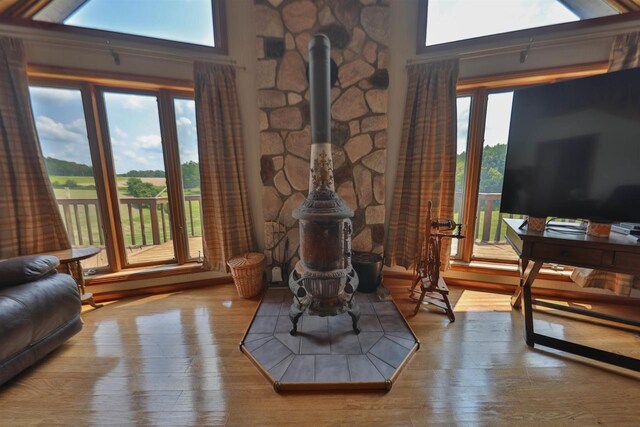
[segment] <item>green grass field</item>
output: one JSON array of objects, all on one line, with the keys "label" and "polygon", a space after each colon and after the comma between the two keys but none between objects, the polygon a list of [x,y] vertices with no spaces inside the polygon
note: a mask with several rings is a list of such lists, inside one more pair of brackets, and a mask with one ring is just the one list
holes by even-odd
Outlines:
[{"label": "green grass field", "polygon": [[71,180],[75,181],[79,185],[95,185],[94,177],[88,176],[64,176],[50,175],[49,177],[51,182],[53,183],[57,182],[61,184],[65,183],[66,181]]}]

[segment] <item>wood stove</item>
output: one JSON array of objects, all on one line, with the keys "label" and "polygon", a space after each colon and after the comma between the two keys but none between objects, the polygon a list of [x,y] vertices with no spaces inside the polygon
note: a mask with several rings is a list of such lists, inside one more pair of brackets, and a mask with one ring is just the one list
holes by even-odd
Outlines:
[{"label": "wood stove", "polygon": [[307,198],[293,213],[293,217],[299,220],[300,244],[300,260],[296,265],[289,278],[289,287],[294,295],[289,314],[293,325],[290,334],[295,335],[299,318],[305,313],[318,316],[335,316],[346,312],[351,316],[354,333],[360,333],[357,324],[360,314],[354,295],[358,285],[358,278],[351,264],[351,244],[352,226],[350,218],[355,214],[335,192],[331,149],[330,42],[324,34],[317,34],[309,43],[309,65],[311,128],[312,133],[309,190]]}]

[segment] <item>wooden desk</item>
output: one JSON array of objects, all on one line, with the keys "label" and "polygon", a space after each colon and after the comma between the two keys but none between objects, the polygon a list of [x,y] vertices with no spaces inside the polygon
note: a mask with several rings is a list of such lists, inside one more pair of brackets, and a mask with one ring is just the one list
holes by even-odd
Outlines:
[{"label": "wooden desk", "polygon": [[638,322],[617,317],[559,305],[532,299],[531,287],[543,263],[554,263],[631,274],[640,275],[640,245],[625,236],[612,234],[610,238],[603,238],[552,231],[536,232],[520,229],[523,220],[515,219],[504,219],[507,225],[506,238],[520,257],[520,287],[512,299],[512,305],[517,308],[521,300],[524,304],[525,330],[525,339],[528,346],[538,344],[640,372],[640,360],[536,333],[534,329],[532,305],[539,305],[640,327]]},{"label": "wooden desk", "polygon": [[50,255],[58,258],[64,271],[72,276],[75,280],[77,284],[82,303],[87,302],[94,308],[98,308],[104,306],[101,304],[96,304],[93,298],[93,294],[85,291],[85,283],[82,266],[80,261],[94,256],[100,253],[101,249],[96,247],[88,247],[84,248],[74,248],[63,250],[45,253],[42,255]]}]

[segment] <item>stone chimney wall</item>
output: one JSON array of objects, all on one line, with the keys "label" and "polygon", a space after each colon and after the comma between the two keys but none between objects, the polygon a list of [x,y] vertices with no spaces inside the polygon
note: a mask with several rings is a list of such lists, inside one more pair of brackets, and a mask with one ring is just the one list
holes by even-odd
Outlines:
[{"label": "stone chimney wall", "polygon": [[[330,38],[332,48],[331,56],[338,66],[338,81],[332,89],[332,149],[336,191],[354,211],[353,250],[381,253],[384,239],[384,176],[386,160],[387,130],[389,7],[384,0],[255,0],[258,98],[260,113],[261,176],[263,187],[266,256],[270,264],[273,245],[277,262],[282,262],[285,235],[289,238],[288,263],[292,267],[298,259],[299,234],[297,222],[292,216],[292,211],[303,202],[308,192],[310,145],[309,93],[306,73],[308,42],[315,33],[324,33]],[[274,223],[280,223],[281,233],[273,237]]]}]

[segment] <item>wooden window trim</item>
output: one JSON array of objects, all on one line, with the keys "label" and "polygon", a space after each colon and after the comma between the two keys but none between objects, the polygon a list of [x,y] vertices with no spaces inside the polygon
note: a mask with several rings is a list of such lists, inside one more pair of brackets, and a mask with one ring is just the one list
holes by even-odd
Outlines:
[{"label": "wooden window trim", "polygon": [[451,51],[473,51],[490,44],[496,44],[508,42],[517,39],[534,39],[539,37],[552,38],[568,32],[593,30],[607,26],[626,23],[640,19],[640,12],[631,12],[608,16],[552,25],[485,36],[427,46],[425,45],[428,7],[428,0],[419,0],[418,13],[418,27],[416,43],[416,54],[442,54]]},{"label": "wooden window trim", "polygon": [[54,84],[77,83],[75,84],[89,83],[100,86],[136,90],[145,90],[150,91],[169,90],[173,92],[185,94],[183,96],[193,97],[193,81],[189,80],[172,79],[132,74],[90,70],[35,64],[28,64],[27,71],[30,81],[37,81],[50,82]]},{"label": "wooden window trim", "polygon": [[53,31],[71,35],[86,36],[110,40],[144,44],[154,46],[184,50],[196,53],[205,54],[228,55],[228,49],[225,0],[211,0],[212,6],[214,39],[216,46],[208,46],[144,36],[74,26],[40,21],[34,21],[30,19],[39,9],[31,13],[32,8],[22,9],[10,10],[0,16],[0,23],[36,29]]}]

